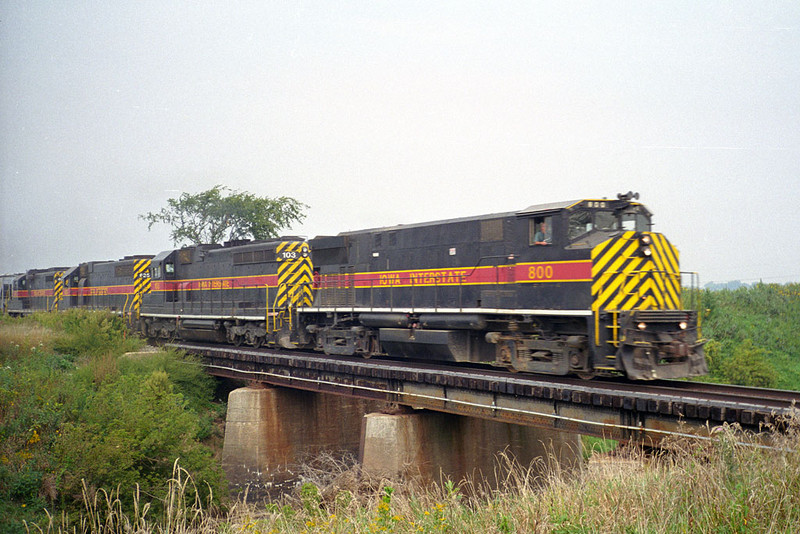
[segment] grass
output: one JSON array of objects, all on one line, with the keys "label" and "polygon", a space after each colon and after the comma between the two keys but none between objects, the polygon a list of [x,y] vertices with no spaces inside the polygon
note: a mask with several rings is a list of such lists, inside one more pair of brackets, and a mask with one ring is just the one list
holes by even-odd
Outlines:
[{"label": "grass", "polygon": [[53,533],[141,533],[186,532],[209,533],[373,533],[377,532],[556,533],[630,532],[665,533],[702,532],[792,532],[800,523],[800,452],[796,448],[800,432],[799,418],[788,419],[788,432],[771,435],[775,448],[763,448],[761,439],[743,434],[732,427],[719,428],[710,441],[679,439],[671,441],[660,455],[654,456],[629,448],[617,452],[614,459],[599,454],[573,471],[562,471],[554,464],[524,467],[500,457],[497,467],[505,472],[502,488],[477,487],[468,481],[447,481],[424,487],[405,480],[370,479],[339,464],[313,469],[295,493],[275,502],[251,503],[239,500],[225,511],[204,505],[189,476],[176,465],[165,496],[162,517],[151,517],[137,495],[131,508],[124,508],[118,494],[99,492],[93,495],[80,518],[71,521],[51,519],[47,524],[29,526],[29,532]]},{"label": "grass", "polygon": [[4,322],[0,324],[0,339],[2,343],[0,346],[3,353],[4,359],[12,360],[36,350],[41,351],[47,351],[52,350],[54,342],[58,339],[58,335],[50,328],[37,324],[31,324],[15,322]]}]

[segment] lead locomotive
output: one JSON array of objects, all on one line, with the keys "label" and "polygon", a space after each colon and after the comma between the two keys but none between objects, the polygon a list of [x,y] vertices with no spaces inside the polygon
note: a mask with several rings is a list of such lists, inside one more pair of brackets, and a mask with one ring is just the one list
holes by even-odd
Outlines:
[{"label": "lead locomotive", "polygon": [[243,344],[313,349],[336,355],[380,356],[485,363],[525,372],[581,375],[624,374],[633,379],[677,378],[708,373],[698,329],[697,313],[682,306],[678,252],[662,234],[651,231],[651,213],[629,193],[615,199],[581,200],[532,206],[522,211],[352,232],[312,239],[286,238],[268,242],[243,242],[192,247],[160,253],[140,276],[148,278],[148,288],[135,312],[142,332],[151,337],[212,340]]}]

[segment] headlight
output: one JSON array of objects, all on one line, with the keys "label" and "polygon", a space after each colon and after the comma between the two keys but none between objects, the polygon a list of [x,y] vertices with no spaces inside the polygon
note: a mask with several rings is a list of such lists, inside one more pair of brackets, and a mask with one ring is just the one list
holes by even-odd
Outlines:
[{"label": "headlight", "polygon": [[688,326],[688,325],[686,321],[683,321],[679,323],[679,327],[681,330],[685,330]]},{"label": "headlight", "polygon": [[641,235],[640,240],[641,244],[645,245],[649,245],[652,243],[652,239],[650,235]]},{"label": "headlight", "polygon": [[645,330],[647,327],[646,323],[642,322],[641,322],[636,326],[641,330]]},{"label": "headlight", "polygon": [[650,248],[649,247],[645,247],[641,249],[641,252],[642,256],[646,257],[650,257],[652,256],[652,252]]}]

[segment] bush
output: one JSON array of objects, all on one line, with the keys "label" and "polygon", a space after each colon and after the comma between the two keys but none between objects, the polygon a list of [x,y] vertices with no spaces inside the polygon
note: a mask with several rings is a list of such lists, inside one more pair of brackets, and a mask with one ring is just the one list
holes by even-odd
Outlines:
[{"label": "bush", "polygon": [[221,493],[223,477],[220,468],[213,463],[210,452],[197,441],[199,427],[196,414],[188,410],[182,394],[176,392],[165,371],[156,371],[144,378],[134,375],[122,375],[101,385],[75,420],[63,426],[63,436],[56,445],[56,452],[66,469],[62,490],[69,494],[80,493],[83,479],[95,487],[111,488],[119,487],[123,495],[131,495],[137,484],[142,492],[149,495],[161,493],[172,472],[174,462],[180,457],[181,463],[196,479],[208,482],[216,492]]},{"label": "bush", "polygon": [[60,353],[73,356],[90,356],[109,351],[120,353],[139,349],[143,345],[143,341],[135,337],[128,336],[124,320],[121,316],[107,312],[78,309],[70,309],[62,313],[46,313],[36,314],[36,320],[47,326],[60,330],[62,334],[53,347]]},{"label": "bush", "polygon": [[734,348],[731,355],[723,359],[718,366],[719,375],[728,383],[747,386],[772,388],[776,387],[778,380],[778,374],[769,361],[766,350],[754,347],[752,340],[746,339]]},{"label": "bush", "polygon": [[[0,321],[0,433],[0,524],[0,532],[22,532],[21,519],[31,520],[47,506],[51,511],[77,513],[86,497],[83,480],[91,497],[97,488],[118,489],[130,505],[136,486],[147,499],[164,492],[178,457],[184,470],[197,481],[200,494],[222,497],[226,486],[222,471],[200,439],[210,434],[210,414],[216,409],[213,403],[214,381],[200,366],[191,365],[176,353],[154,353],[152,357],[125,357],[123,351],[141,347],[142,341],[127,337],[121,320],[113,315],[78,310],[57,314],[42,314],[18,320]],[[150,507],[159,510],[159,502]]]},{"label": "bush", "polygon": [[705,311],[703,318],[703,335],[713,340],[705,346],[713,381],[789,389],[800,389],[800,336],[795,335],[800,329],[800,284],[759,284],[753,287],[742,287],[735,290],[703,291],[702,301]]}]

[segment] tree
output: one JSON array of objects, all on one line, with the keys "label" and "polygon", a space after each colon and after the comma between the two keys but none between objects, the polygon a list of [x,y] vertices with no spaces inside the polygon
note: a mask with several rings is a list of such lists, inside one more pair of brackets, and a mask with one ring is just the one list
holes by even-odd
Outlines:
[{"label": "tree", "polygon": [[289,227],[294,222],[301,222],[305,217],[303,210],[308,206],[290,197],[259,197],[250,193],[235,191],[220,185],[215,185],[212,189],[195,194],[182,193],[179,198],[168,198],[168,206],[155,213],[151,212],[138,217],[148,222],[148,231],[156,222],[172,226],[170,237],[176,245],[185,244],[218,243],[224,240],[229,240],[250,238],[257,239],[267,239],[277,237],[282,229]]}]

